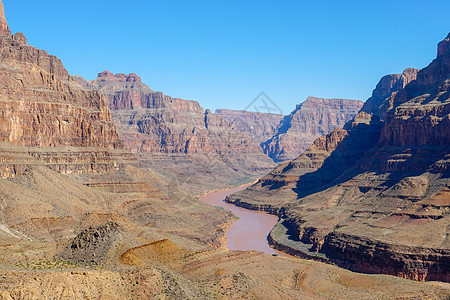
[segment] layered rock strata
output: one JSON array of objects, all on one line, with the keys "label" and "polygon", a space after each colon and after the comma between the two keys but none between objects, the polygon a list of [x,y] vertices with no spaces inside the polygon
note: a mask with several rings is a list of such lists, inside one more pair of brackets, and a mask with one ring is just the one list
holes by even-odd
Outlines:
[{"label": "layered rock strata", "polygon": [[2,151],[0,165],[0,172],[3,177],[22,175],[32,165],[45,165],[63,173],[100,173],[118,169],[126,163],[136,164],[135,158],[129,153],[121,150],[122,145],[111,118],[105,97],[98,92],[86,89],[71,81],[67,71],[58,58],[27,44],[25,36],[20,33],[11,35],[2,10],[0,8],[0,60],[0,147]]},{"label": "layered rock strata", "polygon": [[236,129],[247,134],[254,142],[260,145],[275,135],[281,121],[286,116],[279,114],[265,113],[246,111],[222,109],[216,109],[215,113],[226,120]]},{"label": "layered rock strata", "polygon": [[282,164],[252,187],[229,197],[227,201],[250,208],[270,211],[281,215],[281,222],[271,234],[271,241],[278,247],[313,257],[317,255],[352,270],[370,273],[384,273],[417,280],[437,280],[449,282],[450,245],[448,239],[450,196],[449,191],[450,139],[449,122],[450,118],[449,77],[450,56],[447,38],[439,44],[437,58],[427,67],[419,71],[408,69],[402,74],[384,77],[360,113],[341,130],[336,130],[316,140],[313,146],[294,160]]},{"label": "layered rock strata", "polygon": [[[220,226],[229,222],[230,215],[200,204],[166,181],[165,177],[137,167],[137,159],[128,151],[124,150],[109,110],[106,99],[100,92],[84,87],[73,81],[59,59],[29,45],[24,35],[17,33],[11,36],[1,4],[0,11],[0,120],[0,231],[1,270],[6,259],[25,261],[29,259],[56,258],[72,239],[88,228],[102,226],[111,222],[119,222],[126,241],[124,245],[136,243],[141,239],[167,237],[193,248],[220,247],[223,231]],[[109,256],[94,242],[91,253],[79,261],[97,260],[99,256]],[[78,254],[62,256],[75,262]],[[188,207],[193,208],[192,214],[180,215]],[[166,206],[171,206],[173,210],[167,211]],[[76,253],[81,247],[74,246]]]},{"label": "layered rock strata", "polygon": [[200,193],[209,190],[248,182],[257,176],[272,169],[275,164],[263,153],[262,149],[245,134],[234,128],[223,118],[204,109],[195,101],[169,97],[160,92],[155,92],[142,82],[136,74],[114,74],[104,70],[94,81],[90,82],[78,77],[74,77],[81,85],[98,90],[104,94],[112,111],[112,117],[126,148],[137,155],[142,165],[170,177],[176,185],[189,185],[189,190],[196,193]]},{"label": "layered rock strata", "polygon": [[363,105],[363,101],[342,99],[326,99],[313,97],[309,97],[302,103],[297,105],[296,109],[282,120],[274,136],[269,139],[262,144],[265,153],[276,162],[280,162],[293,159],[311,146],[315,139],[328,133],[337,128],[342,128],[344,124],[353,118]]},{"label": "layered rock strata", "polygon": [[8,36],[11,35],[11,31],[10,30],[5,16],[3,3],[0,0],[0,35],[4,35]]},{"label": "layered rock strata", "polygon": [[[344,298],[375,298],[410,297],[423,299],[448,297],[448,286],[428,283],[420,284],[386,276],[370,276],[358,274],[332,266],[314,262],[272,257],[259,252],[247,252],[212,249],[223,247],[224,228],[228,226],[230,215],[221,210],[198,203],[174,186],[169,184],[153,172],[127,164],[116,170],[108,170],[96,173],[87,171],[69,175],[48,168],[52,163],[61,166],[60,160],[77,165],[97,164],[96,159],[90,157],[89,152],[125,153],[106,130],[102,140],[98,135],[96,120],[89,117],[86,123],[93,125],[86,131],[80,128],[81,140],[75,130],[66,130],[74,139],[73,143],[63,135],[65,131],[56,130],[54,122],[46,124],[38,121],[47,116],[37,114],[36,123],[40,135],[34,139],[27,136],[11,140],[8,126],[2,128],[8,141],[1,144],[1,162],[25,165],[29,169],[21,175],[0,177],[0,299],[144,299],[163,298],[186,299],[273,298],[333,298],[337,294]],[[86,95],[86,99],[76,98],[86,105],[88,112],[97,110],[89,105],[90,93],[77,85],[76,89]],[[51,111],[49,106],[44,112],[57,118],[61,111]],[[24,72],[38,68],[35,64],[29,64]],[[27,144],[42,143],[42,147],[32,146]],[[116,163],[118,158],[114,158],[107,163]],[[70,95],[59,94],[62,99]],[[32,98],[37,104],[39,99]]]},{"label": "layered rock strata", "polygon": [[367,113],[372,114],[379,116],[383,121],[386,116],[387,106],[386,108],[387,103],[386,99],[391,96],[391,94],[396,92],[404,88],[407,84],[416,79],[418,71],[420,70],[411,68],[406,68],[402,74],[390,74],[383,77],[381,79],[374,90],[371,97],[365,102],[363,107],[361,110]]}]

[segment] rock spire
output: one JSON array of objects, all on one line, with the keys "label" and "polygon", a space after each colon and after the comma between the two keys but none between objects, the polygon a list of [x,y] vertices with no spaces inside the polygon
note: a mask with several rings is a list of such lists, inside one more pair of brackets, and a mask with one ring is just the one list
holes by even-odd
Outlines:
[{"label": "rock spire", "polygon": [[0,35],[11,35],[11,31],[10,30],[7,22],[5,16],[4,7],[2,1],[0,0]]}]

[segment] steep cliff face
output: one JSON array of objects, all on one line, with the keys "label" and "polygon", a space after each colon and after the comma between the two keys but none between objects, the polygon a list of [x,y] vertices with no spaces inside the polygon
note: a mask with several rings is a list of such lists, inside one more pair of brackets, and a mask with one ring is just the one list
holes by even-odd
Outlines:
[{"label": "steep cliff face", "polygon": [[282,120],[274,136],[262,144],[265,153],[275,161],[278,162],[289,160],[296,157],[312,145],[315,139],[328,133],[337,128],[341,128],[347,122],[353,118],[363,105],[363,101],[340,99],[327,99],[312,97],[308,97],[308,99],[301,104],[297,105],[296,109]]},{"label": "steep cliff face", "polygon": [[387,103],[386,99],[391,96],[391,94],[404,88],[407,84],[416,79],[419,70],[411,68],[406,68],[402,74],[390,74],[385,76],[381,79],[372,93],[372,97],[367,100],[361,110],[367,113],[372,114],[379,116],[383,121],[386,116],[386,112],[388,108],[386,107]]},{"label": "steep cliff face", "polygon": [[160,92],[154,92],[136,75],[113,74],[107,71],[98,74],[98,79],[91,82],[78,78],[73,78],[83,86],[101,91],[107,98],[108,104],[112,111],[112,117],[126,148],[136,154],[143,165],[164,174],[169,174],[176,183],[190,185],[190,190],[194,192],[201,192],[209,189],[220,188],[249,181],[252,177],[260,175],[270,170],[275,165],[246,134],[232,127],[225,119],[204,109],[195,101],[169,97]]},{"label": "steep cliff face", "polygon": [[[4,279],[11,274],[11,267],[22,265],[18,269],[27,270],[26,265],[35,263],[40,266],[28,270],[32,273],[42,266],[42,260],[57,262],[58,266],[68,259],[73,263],[98,264],[113,257],[117,262],[117,252],[153,240],[171,238],[182,244],[197,250],[221,246],[223,231],[221,226],[229,222],[229,213],[199,203],[160,176],[148,170],[136,167],[137,159],[128,151],[124,150],[107,105],[106,99],[100,92],[86,88],[71,79],[60,60],[44,51],[28,45],[24,35],[17,33],[11,36],[4,18],[3,5],[0,5],[0,27],[3,31],[0,37],[0,250],[0,270]],[[18,298],[43,298],[41,293],[32,293]],[[65,295],[72,299],[78,295]]]},{"label": "steep cliff face", "polygon": [[0,11],[0,96],[0,141],[1,155],[0,172],[2,177],[14,177],[26,172],[30,165],[45,165],[64,173],[97,173],[116,169],[128,163],[136,164],[131,154],[123,152],[122,145],[111,118],[105,97],[98,92],[86,89],[71,81],[67,71],[59,59],[43,50],[37,49],[27,44],[27,39],[21,32],[11,35],[1,4]]},{"label": "steep cliff face", "polygon": [[[447,270],[450,253],[450,245],[448,238],[450,197],[449,163],[450,136],[449,123],[449,54],[447,46],[448,38],[439,44],[437,58],[427,67],[417,72],[408,68],[402,75],[390,75],[382,79],[369,102],[355,118],[344,127],[316,140],[313,146],[297,158],[280,166],[249,189],[231,196],[226,200],[246,207],[279,213],[282,219],[271,235],[271,240],[277,248],[289,249],[295,254],[333,261],[341,266],[358,271],[372,273],[384,273],[417,280],[433,280],[450,281]],[[418,76],[404,86],[404,82]],[[385,122],[379,119],[384,116]]]},{"label": "steep cliff face", "polygon": [[3,3],[0,0],[0,35],[9,36],[11,35],[11,31],[10,30],[5,16]]},{"label": "steep cliff face", "polygon": [[393,146],[416,145],[446,145],[450,144],[449,124],[450,104],[449,98],[450,82],[450,57],[449,36],[438,45],[438,56],[430,65],[418,72],[417,79],[409,84],[397,94],[390,99],[386,121],[386,125],[382,133],[380,142],[386,145]]},{"label": "steep cliff face", "polygon": [[275,135],[281,121],[286,116],[279,114],[265,113],[224,109],[217,109],[215,113],[227,121],[236,129],[247,134],[254,142],[260,145]]}]

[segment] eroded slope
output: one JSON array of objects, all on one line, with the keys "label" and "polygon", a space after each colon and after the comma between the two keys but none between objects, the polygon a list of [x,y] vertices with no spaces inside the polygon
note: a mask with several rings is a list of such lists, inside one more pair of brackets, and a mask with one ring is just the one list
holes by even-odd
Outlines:
[{"label": "eroded slope", "polygon": [[[305,255],[332,261],[354,270],[372,273],[385,273],[418,280],[450,280],[448,272],[450,249],[448,237],[450,197],[449,191],[449,122],[450,118],[449,75],[450,54],[448,50],[449,36],[439,44],[438,57],[427,67],[417,72],[409,68],[401,75],[392,75],[383,79],[360,113],[341,130],[337,130],[316,140],[311,148],[294,160],[284,163],[249,189],[231,196],[228,200],[241,206],[279,213],[282,219],[271,235],[273,243],[298,255]],[[379,99],[384,95],[388,95],[384,100]]]}]

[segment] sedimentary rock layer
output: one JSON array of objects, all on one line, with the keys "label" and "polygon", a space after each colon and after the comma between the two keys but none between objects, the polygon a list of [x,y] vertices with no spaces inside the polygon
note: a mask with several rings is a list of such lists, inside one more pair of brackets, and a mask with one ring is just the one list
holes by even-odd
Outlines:
[{"label": "sedimentary rock layer", "polygon": [[337,128],[341,128],[347,122],[353,118],[363,105],[362,101],[341,99],[327,99],[312,97],[308,97],[308,99],[297,106],[293,112],[282,120],[274,136],[269,139],[262,144],[265,153],[275,161],[280,162],[292,159],[296,157],[312,145],[315,139],[328,133]]},{"label": "sedimentary rock layer", "polygon": [[4,35],[8,36],[11,35],[11,31],[10,30],[7,22],[5,16],[3,3],[0,0],[0,35]]},{"label": "sedimentary rock layer", "polygon": [[270,170],[275,164],[263,153],[262,149],[245,134],[234,128],[224,119],[208,110],[204,110],[196,101],[173,98],[152,90],[135,74],[118,74],[114,75],[110,72],[106,71],[99,74],[97,79],[90,82],[78,77],[74,77],[81,85],[98,90],[104,94],[108,100],[108,104],[112,111],[112,117],[126,148],[136,154],[144,166],[171,177],[176,185],[191,184],[190,190],[200,193],[209,189],[221,188],[231,185],[241,184],[250,181],[252,177],[262,174]]},{"label": "sedimentary rock layer", "polygon": [[15,177],[26,173],[34,166],[46,166],[65,174],[102,173],[119,169],[128,164],[137,164],[131,153],[124,151],[108,108],[106,98],[99,92],[84,88],[70,79],[67,71],[59,59],[43,50],[29,46],[23,33],[11,34],[3,12],[3,4],[0,10],[0,142],[1,153],[0,172],[2,177]]},{"label": "sedimentary rock layer", "polygon": [[242,132],[244,132],[256,143],[260,145],[275,135],[281,121],[285,116],[280,114],[264,113],[238,110],[218,109],[214,112],[230,123],[233,127]]},{"label": "sedimentary rock layer", "polygon": [[448,272],[450,255],[449,232],[450,183],[449,179],[450,153],[450,112],[449,83],[450,57],[448,36],[438,45],[438,56],[430,65],[419,71],[408,69],[402,74],[383,77],[373,94],[359,114],[341,130],[336,130],[316,140],[314,145],[294,160],[282,164],[252,187],[229,197],[227,201],[249,208],[265,210],[278,213],[282,217],[277,230],[271,234],[271,241],[284,249],[290,248],[314,257],[314,253],[349,269],[371,273],[384,273],[417,280],[431,280],[450,281]]},{"label": "sedimentary rock layer", "polygon": [[100,93],[84,89],[69,80],[67,72],[57,58],[33,47],[15,42],[12,37],[2,35],[0,39],[0,57],[2,61],[0,79],[0,141],[12,143],[16,145],[48,147],[63,146],[71,146],[113,148],[119,147],[121,143],[117,134],[104,98]]}]

